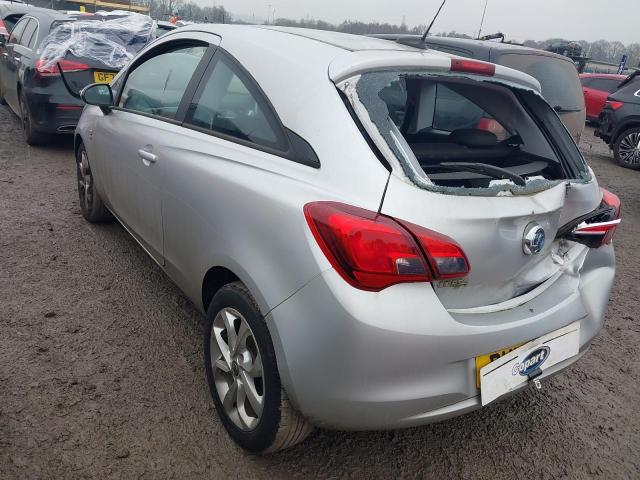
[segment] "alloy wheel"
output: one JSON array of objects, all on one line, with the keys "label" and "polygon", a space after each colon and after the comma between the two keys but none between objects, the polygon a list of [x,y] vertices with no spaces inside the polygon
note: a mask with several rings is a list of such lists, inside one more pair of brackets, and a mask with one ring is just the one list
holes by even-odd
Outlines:
[{"label": "alloy wheel", "polygon": [[630,165],[636,165],[640,164],[640,132],[633,132],[623,138],[620,142],[618,149],[619,156],[622,161],[623,162]]},{"label": "alloy wheel", "polygon": [[224,308],[218,312],[214,320],[210,338],[210,357],[216,391],[226,414],[236,427],[244,431],[254,430],[260,421],[264,405],[264,384],[262,360],[254,335],[247,321],[237,310],[230,308]]},{"label": "alloy wheel", "polygon": [[78,187],[81,204],[84,210],[88,212],[91,211],[93,200],[92,178],[91,171],[89,166],[87,154],[85,150],[81,150],[80,156],[80,160],[77,164]]}]

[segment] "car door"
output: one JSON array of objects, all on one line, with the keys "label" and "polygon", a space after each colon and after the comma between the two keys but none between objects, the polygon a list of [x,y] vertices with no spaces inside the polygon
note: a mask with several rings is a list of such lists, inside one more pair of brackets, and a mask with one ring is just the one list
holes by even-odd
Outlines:
[{"label": "car door", "polygon": [[585,103],[586,110],[586,114],[587,118],[593,118],[594,107],[593,102],[594,102],[593,89],[591,88],[592,84],[595,79],[590,77],[580,79],[582,86]]},{"label": "car door", "polygon": [[212,54],[212,47],[208,42],[182,40],[165,42],[148,51],[128,69],[116,105],[109,114],[103,116],[96,124],[94,134],[102,186],[109,205],[116,216],[158,263],[164,264],[163,247],[161,194],[164,162],[168,161],[166,146],[176,144],[179,136],[179,126],[184,115],[182,104],[185,93],[194,88]]},{"label": "car door", "polygon": [[[24,85],[25,77],[25,70],[34,64],[34,45],[38,35],[39,23],[37,19],[30,17],[28,22],[25,27],[19,40],[13,47],[13,62],[16,69],[15,73],[16,77],[15,85]],[[16,89],[15,95],[19,105],[19,93]]]},{"label": "car door", "polygon": [[588,103],[589,105],[587,113],[590,118],[597,118],[604,105],[609,93],[607,90],[607,80],[600,78],[594,78],[590,86],[588,94],[589,98]]},{"label": "car door", "polygon": [[[247,246],[247,239],[229,233],[246,230],[249,235],[257,231],[246,215],[251,211],[253,218],[269,219],[273,212],[273,204],[265,200],[272,194],[264,193],[283,184],[277,180],[290,177],[295,162],[311,165],[313,161],[294,159],[287,134],[270,102],[251,75],[229,54],[219,48],[201,81],[187,110],[179,141],[168,148],[163,196],[164,234],[167,270],[177,284],[193,299],[199,300],[201,292],[201,281],[210,261],[235,262],[240,255],[244,255],[243,261],[259,263],[266,261],[257,257],[258,252]],[[314,170],[306,166],[297,166],[301,170]]]},{"label": "car door", "polygon": [[12,30],[7,43],[5,52],[3,52],[3,70],[2,74],[3,88],[3,94],[5,99],[14,112],[19,113],[19,105],[17,93],[18,77],[18,71],[22,61],[19,43],[28,24],[32,19],[29,17],[22,17],[16,24]]},{"label": "car door", "polygon": [[619,80],[608,78],[593,78],[588,88],[588,92],[585,93],[585,101],[588,94],[588,106],[587,115],[591,118],[597,119],[602,110],[609,95],[614,91],[615,91],[621,80]]}]

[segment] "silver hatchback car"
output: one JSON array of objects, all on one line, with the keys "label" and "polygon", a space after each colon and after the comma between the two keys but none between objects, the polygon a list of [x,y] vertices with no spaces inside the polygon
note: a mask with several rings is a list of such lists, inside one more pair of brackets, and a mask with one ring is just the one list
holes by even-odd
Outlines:
[{"label": "silver hatchback car", "polygon": [[613,233],[620,220],[620,203],[615,194],[602,190],[554,110],[541,97],[539,83],[530,76],[505,67],[369,38],[328,32],[259,26],[197,25],[171,31],[148,46],[108,85],[90,85],[81,94],[87,104],[74,136],[79,192],[84,217],[93,223],[116,218],[206,315],[204,346],[206,374],[214,404],[227,431],[238,444],[253,452],[276,451],[303,441],[314,425],[351,430],[387,429],[419,425],[462,414],[559,372],[583,355],[600,328],[614,275]]}]

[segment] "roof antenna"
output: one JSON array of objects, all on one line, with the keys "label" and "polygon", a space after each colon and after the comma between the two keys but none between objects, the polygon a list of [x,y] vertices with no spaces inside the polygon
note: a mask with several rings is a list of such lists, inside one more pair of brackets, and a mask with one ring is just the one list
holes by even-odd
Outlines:
[{"label": "roof antenna", "polygon": [[447,0],[443,0],[443,1],[428,27],[424,33],[421,39],[422,42],[425,42],[426,38],[430,31],[434,23],[441,11]]},{"label": "roof antenna", "polygon": [[487,8],[488,2],[488,0],[485,0],[485,4],[482,16],[478,33],[478,39],[481,39],[481,34],[483,26]]}]

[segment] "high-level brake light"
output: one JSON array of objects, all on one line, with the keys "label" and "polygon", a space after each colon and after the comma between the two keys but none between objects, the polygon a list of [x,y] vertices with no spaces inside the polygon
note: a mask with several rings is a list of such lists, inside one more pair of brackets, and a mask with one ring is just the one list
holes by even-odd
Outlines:
[{"label": "high-level brake light", "polygon": [[481,75],[491,76],[495,75],[496,68],[495,64],[473,60],[465,59],[452,59],[450,71],[455,72],[469,73]]}]

